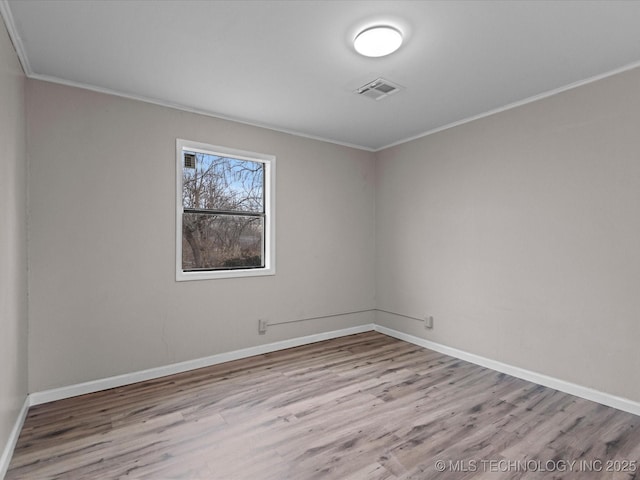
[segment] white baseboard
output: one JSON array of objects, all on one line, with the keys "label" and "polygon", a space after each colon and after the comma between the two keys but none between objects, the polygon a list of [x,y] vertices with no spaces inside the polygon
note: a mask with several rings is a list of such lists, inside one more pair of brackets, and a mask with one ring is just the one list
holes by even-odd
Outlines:
[{"label": "white baseboard", "polygon": [[640,403],[624,398],[609,394],[590,388],[510,365],[434,342],[382,326],[375,324],[374,329],[378,332],[432,350],[509,375],[589,400],[630,413],[640,416]]},{"label": "white baseboard", "polygon": [[371,324],[364,325],[301,337],[233,351],[159,367],[77,384],[29,394],[30,405],[37,405],[49,402],[117,387],[201,368],[240,359],[313,343],[321,341],[374,330],[375,326]]},{"label": "white baseboard", "polygon": [[28,398],[29,405],[35,405],[117,387],[231,361],[335,338],[374,330],[389,336],[503,373],[589,400],[640,416],[640,403],[593,389],[477,355],[375,324],[366,324],[359,326],[296,338],[224,353],[169,365],[44,391],[31,393]]},{"label": "white baseboard", "polygon": [[27,396],[19,413],[13,428],[10,433],[9,437],[0,457],[0,479],[3,479],[9,467],[10,462],[21,431],[27,415],[30,404],[29,401],[29,397]]}]

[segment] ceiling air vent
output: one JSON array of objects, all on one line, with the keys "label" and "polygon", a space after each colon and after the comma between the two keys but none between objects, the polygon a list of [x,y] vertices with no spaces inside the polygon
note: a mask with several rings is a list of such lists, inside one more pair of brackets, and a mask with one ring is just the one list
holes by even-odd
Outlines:
[{"label": "ceiling air vent", "polygon": [[196,167],[196,155],[193,153],[185,152],[184,155],[184,168],[189,169],[195,169]]},{"label": "ceiling air vent", "polygon": [[403,87],[387,80],[382,78],[377,78],[377,79],[362,86],[355,91],[356,94],[376,100],[379,100],[400,91]]}]

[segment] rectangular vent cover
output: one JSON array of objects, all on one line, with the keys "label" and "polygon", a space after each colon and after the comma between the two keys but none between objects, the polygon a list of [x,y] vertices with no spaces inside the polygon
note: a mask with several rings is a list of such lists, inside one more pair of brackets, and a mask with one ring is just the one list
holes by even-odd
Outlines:
[{"label": "rectangular vent cover", "polygon": [[196,167],[196,155],[193,153],[184,152],[184,168],[189,169],[195,169]]},{"label": "rectangular vent cover", "polygon": [[377,79],[362,86],[355,91],[356,94],[376,100],[379,100],[388,96],[396,93],[404,88],[399,85],[382,78],[377,78]]}]

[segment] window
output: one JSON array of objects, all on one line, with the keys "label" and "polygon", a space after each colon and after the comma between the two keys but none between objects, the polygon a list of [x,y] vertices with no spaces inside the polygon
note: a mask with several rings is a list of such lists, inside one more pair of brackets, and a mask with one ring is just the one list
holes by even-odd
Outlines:
[{"label": "window", "polygon": [[264,275],[275,274],[275,260],[273,199],[275,171],[275,157],[178,139],[176,143],[177,159],[176,281]]}]

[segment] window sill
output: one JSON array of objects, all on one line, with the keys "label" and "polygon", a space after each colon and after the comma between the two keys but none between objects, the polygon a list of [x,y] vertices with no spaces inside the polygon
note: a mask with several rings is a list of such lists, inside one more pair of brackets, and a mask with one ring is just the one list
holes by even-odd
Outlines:
[{"label": "window sill", "polygon": [[275,268],[262,268],[258,269],[248,269],[226,270],[209,271],[189,272],[178,271],[176,274],[176,281],[179,282],[186,281],[209,280],[229,278],[234,278],[251,277],[275,275]]}]

